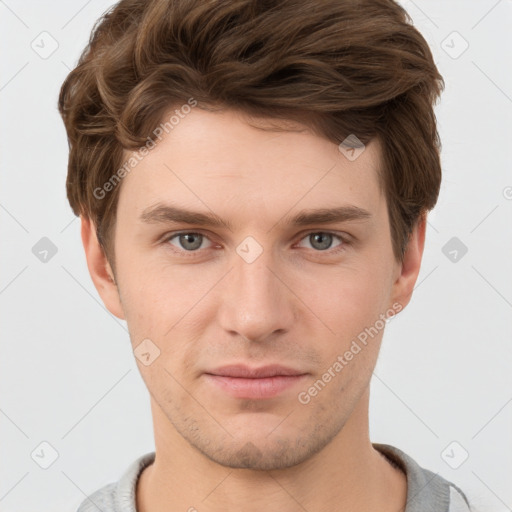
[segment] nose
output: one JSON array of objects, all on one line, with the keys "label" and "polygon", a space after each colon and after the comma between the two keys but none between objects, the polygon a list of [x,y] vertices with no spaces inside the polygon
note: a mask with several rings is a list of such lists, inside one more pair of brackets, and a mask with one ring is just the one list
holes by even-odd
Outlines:
[{"label": "nose", "polygon": [[235,253],[233,260],[233,267],[228,276],[223,290],[217,315],[222,328],[232,336],[238,335],[249,341],[264,341],[273,335],[289,331],[298,317],[298,307],[299,301],[286,284],[286,279],[282,270],[276,263],[271,250],[264,250],[255,261],[249,262]]}]

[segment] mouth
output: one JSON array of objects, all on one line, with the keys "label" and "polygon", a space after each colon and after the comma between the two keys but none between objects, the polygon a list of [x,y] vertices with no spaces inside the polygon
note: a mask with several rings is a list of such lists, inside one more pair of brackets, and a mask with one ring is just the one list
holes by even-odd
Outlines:
[{"label": "mouth", "polygon": [[207,383],[222,392],[236,398],[255,399],[266,399],[274,397],[296,386],[305,379],[308,373],[303,371],[278,365],[271,365],[257,368],[253,368],[243,365],[229,365],[204,373],[204,377]]}]

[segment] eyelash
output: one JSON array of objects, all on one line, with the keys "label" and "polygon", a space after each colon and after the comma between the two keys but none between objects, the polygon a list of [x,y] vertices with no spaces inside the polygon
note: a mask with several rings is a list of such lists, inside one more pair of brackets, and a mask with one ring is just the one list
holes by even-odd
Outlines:
[{"label": "eyelash", "polygon": [[[351,241],[348,236],[343,236],[335,232],[314,230],[303,234],[298,241],[300,242],[305,238],[313,234],[327,234],[339,239],[342,243],[333,249],[317,250],[312,249],[315,253],[322,254],[336,255],[346,250],[347,246],[351,244]],[[187,251],[178,249],[167,242],[180,235],[191,234],[200,235],[212,242],[207,235],[199,231],[180,231],[167,234],[161,242],[171,248],[170,250],[186,257],[196,257],[202,250]]]}]

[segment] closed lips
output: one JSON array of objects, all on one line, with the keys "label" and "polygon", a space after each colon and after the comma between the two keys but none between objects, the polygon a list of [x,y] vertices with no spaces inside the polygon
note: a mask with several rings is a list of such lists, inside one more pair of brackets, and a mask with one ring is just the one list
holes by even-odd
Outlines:
[{"label": "closed lips", "polygon": [[273,377],[278,376],[294,376],[303,375],[307,373],[302,371],[291,368],[278,365],[270,365],[257,368],[253,368],[243,365],[229,365],[206,372],[207,374],[227,377],[252,379]]}]

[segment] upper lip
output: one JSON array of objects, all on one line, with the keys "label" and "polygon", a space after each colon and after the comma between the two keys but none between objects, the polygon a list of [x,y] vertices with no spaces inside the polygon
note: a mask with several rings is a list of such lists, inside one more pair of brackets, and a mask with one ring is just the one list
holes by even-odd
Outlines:
[{"label": "upper lip", "polygon": [[223,366],[207,372],[206,373],[219,376],[246,378],[261,378],[279,376],[289,376],[304,375],[306,372],[275,364],[277,365],[270,365],[254,368],[244,365],[231,365]]}]

